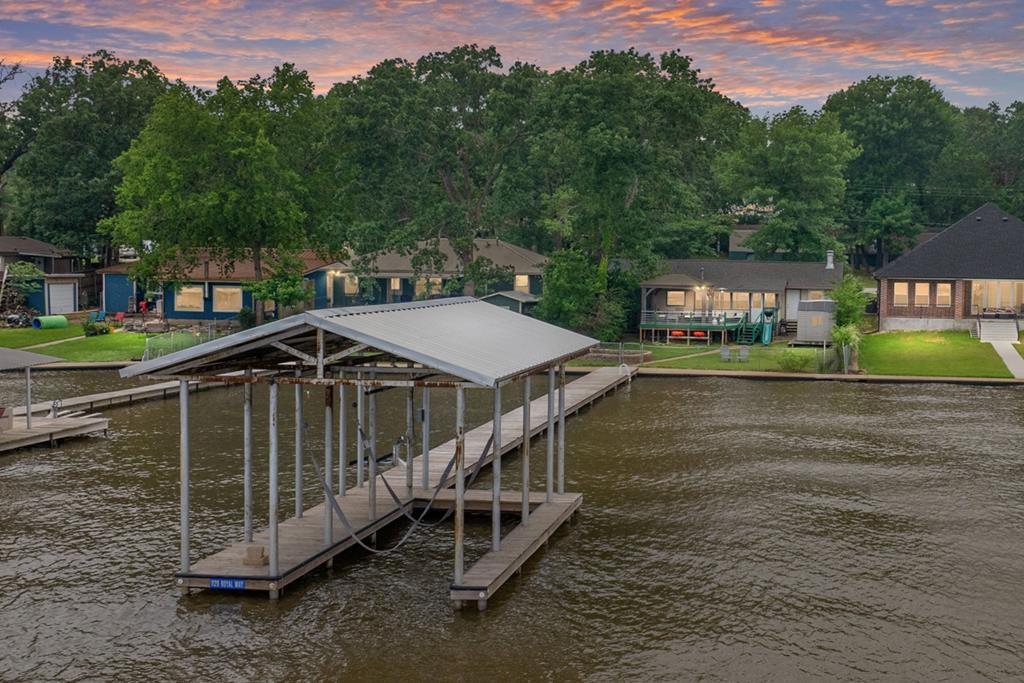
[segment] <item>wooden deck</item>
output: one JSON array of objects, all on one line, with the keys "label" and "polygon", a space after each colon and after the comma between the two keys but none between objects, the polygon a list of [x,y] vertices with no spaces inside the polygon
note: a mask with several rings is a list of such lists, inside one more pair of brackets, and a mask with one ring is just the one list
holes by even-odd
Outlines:
[{"label": "wooden deck", "polygon": [[53,447],[61,440],[106,431],[109,425],[109,419],[91,414],[90,416],[49,418],[45,417],[33,417],[31,429],[27,428],[25,418],[14,416],[13,428],[0,432],[0,453],[36,445],[45,444]]},{"label": "wooden deck", "polygon": [[[290,518],[278,524],[279,574],[271,577],[266,566],[250,566],[243,563],[248,544],[241,541],[192,564],[189,572],[175,574],[180,587],[267,591],[273,596],[312,570],[331,563],[334,557],[356,543],[336,517],[333,522],[333,538],[326,544],[323,536],[325,507],[323,502],[304,511],[303,517]],[[367,487],[354,487],[334,498],[362,541],[392,523],[405,518],[403,512],[421,509],[433,493],[454,453],[455,439],[431,448],[429,463],[429,488],[422,490],[422,456],[413,459],[415,488],[406,488],[406,469],[400,466],[379,474],[378,478],[386,478],[401,503],[397,505],[382,482],[378,481],[376,498],[377,518],[370,520]],[[530,494],[531,507],[536,506],[527,525],[519,525],[502,540],[502,551],[488,554],[467,570],[465,586],[486,585],[484,599],[476,589],[472,600],[486,600],[508,579],[580,505],[583,494],[562,494],[545,505],[543,492]],[[572,415],[614,390],[630,378],[622,369],[600,368],[566,384],[566,417]],[[465,433],[466,453],[464,471],[470,473],[482,458],[484,467],[491,462],[493,450],[481,455],[491,436],[492,424],[488,422]],[[501,451],[505,453],[518,448],[522,441],[522,409],[516,408],[502,416]],[[547,394],[531,402],[531,436],[541,434],[547,427]],[[491,491],[466,490],[466,512],[490,513]],[[501,508],[509,512],[521,511],[521,491],[502,491]],[[442,488],[433,507],[445,510],[454,505],[454,490]],[[253,544],[268,546],[268,531],[254,533]],[[519,481],[518,469],[505,471],[505,481]],[[452,486],[455,478],[451,475],[444,485]]]},{"label": "wooden deck", "polygon": [[[60,411],[91,411],[101,408],[122,405],[131,405],[142,401],[171,398],[178,399],[179,382],[175,380],[160,383],[60,399]],[[51,412],[52,402],[46,401],[33,403],[32,408],[33,416]],[[191,381],[190,390],[197,391],[222,386],[221,384],[201,384]],[[16,417],[25,415],[25,405],[13,407],[13,413]]]}]

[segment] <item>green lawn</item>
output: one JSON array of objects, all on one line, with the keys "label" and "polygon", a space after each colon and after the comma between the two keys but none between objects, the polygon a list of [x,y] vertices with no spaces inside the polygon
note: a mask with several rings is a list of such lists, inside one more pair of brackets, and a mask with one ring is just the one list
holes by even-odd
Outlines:
[{"label": "green lawn", "polygon": [[873,374],[972,377],[1011,377],[1009,372],[990,344],[984,344],[973,338],[965,331],[942,331],[938,332],[895,332],[867,335],[862,340],[859,353],[859,366],[862,371]]},{"label": "green lawn", "polygon": [[1021,332],[1019,339],[1020,343],[1017,346],[1018,353],[1024,356],[1024,332]]},{"label": "green lawn", "polygon": [[[651,352],[651,360],[644,364],[705,352],[717,349],[717,344],[709,347],[702,343],[688,346],[684,344],[658,344],[644,343],[643,350]],[[567,365],[581,367],[615,366],[619,364],[617,360],[605,359],[578,359],[571,362]],[[642,346],[638,343],[630,342],[623,345],[628,350],[637,350]],[[663,362],[658,362],[655,366],[660,367],[668,366]]]},{"label": "green lawn", "polygon": [[70,361],[124,361],[141,359],[146,347],[146,334],[120,332],[69,341],[48,347],[40,351],[46,354]]},{"label": "green lawn", "polygon": [[[804,347],[789,349],[783,344],[774,344],[768,347],[757,345],[751,346],[748,362],[723,361],[717,352],[720,347],[712,346],[716,353],[712,355],[704,355],[660,363],[655,367],[721,370],[737,370],[779,372],[787,371],[818,372],[820,367],[815,357],[821,355],[820,349]],[[799,370],[784,370],[780,365],[780,359],[785,352],[806,359],[804,367]],[[734,345],[734,350],[739,348]]]},{"label": "green lawn", "polygon": [[0,347],[9,348],[23,348],[27,346],[75,337],[83,335],[83,327],[78,324],[72,324],[65,328],[52,329],[14,328],[0,329]]}]

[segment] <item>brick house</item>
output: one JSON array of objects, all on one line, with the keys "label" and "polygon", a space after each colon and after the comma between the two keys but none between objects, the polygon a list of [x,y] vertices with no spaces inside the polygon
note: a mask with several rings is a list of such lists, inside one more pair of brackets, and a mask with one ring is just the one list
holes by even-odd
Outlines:
[{"label": "brick house", "polygon": [[992,203],[987,203],[892,262],[876,271],[879,290],[879,325],[881,330],[969,329],[981,318],[1020,318],[1024,312],[1024,222]]}]

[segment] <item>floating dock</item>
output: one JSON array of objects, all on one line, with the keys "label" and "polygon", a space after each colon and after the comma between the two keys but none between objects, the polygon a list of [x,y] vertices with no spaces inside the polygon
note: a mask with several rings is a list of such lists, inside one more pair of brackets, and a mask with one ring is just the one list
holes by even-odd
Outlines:
[{"label": "floating dock", "polygon": [[[175,574],[180,587],[265,591],[275,594],[313,570],[332,563],[335,557],[357,543],[341,524],[334,523],[332,544],[324,543],[325,503],[306,509],[301,517],[292,517],[278,524],[279,574],[270,576],[267,566],[252,566],[244,563],[248,546],[269,544],[269,530],[254,533],[253,544],[239,542],[192,564],[189,571]],[[520,524],[502,539],[500,549],[489,551],[466,570],[461,582],[450,586],[450,596],[456,603],[475,601],[481,607],[581,505],[582,493],[554,494],[548,503],[544,492],[529,493],[530,514],[525,524]],[[376,519],[370,521],[368,486],[349,488],[335,499],[354,529],[360,541],[423,507],[440,486],[432,508],[442,510],[455,506],[454,473],[442,482],[442,476],[456,449],[455,438],[429,450],[428,486],[407,487],[407,469],[401,465],[378,475]],[[565,385],[565,415],[575,414],[631,379],[636,369],[605,367],[590,372]],[[482,466],[489,465],[495,452],[491,446],[492,421],[465,432],[464,473],[471,473],[482,459]],[[502,414],[500,448],[503,454],[519,448],[523,441],[523,411],[521,407]],[[547,394],[530,402],[530,434],[533,438],[548,429]],[[491,490],[467,490],[465,497],[465,510],[489,514],[493,507]],[[522,513],[522,491],[501,491],[500,506],[503,512]],[[412,460],[413,482],[422,483],[423,456]],[[402,505],[397,505],[379,479],[386,479]]]},{"label": "floating dock", "polygon": [[82,436],[106,431],[109,426],[109,419],[94,415],[73,417],[60,416],[55,418],[43,417],[33,417],[31,429],[27,426],[24,416],[13,418],[13,428],[0,431],[0,453],[22,448],[38,445],[54,446],[63,439]]}]

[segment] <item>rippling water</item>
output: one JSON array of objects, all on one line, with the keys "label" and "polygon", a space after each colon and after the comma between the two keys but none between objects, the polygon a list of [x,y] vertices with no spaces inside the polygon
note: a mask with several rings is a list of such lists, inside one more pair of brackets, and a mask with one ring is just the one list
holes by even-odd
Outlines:
[{"label": "rippling water", "polygon": [[[480,613],[452,611],[446,596],[452,561],[450,525],[423,530],[396,554],[374,557],[353,553],[329,574],[318,572],[288,591],[280,603],[234,594],[197,594],[181,600],[171,580],[177,561],[177,403],[155,402],[113,411],[112,435],[0,458],[0,676],[11,679],[143,678],[241,680],[286,678],[483,679],[704,680],[837,678],[847,680],[913,680],[1016,679],[1024,674],[1024,391],[1009,388],[643,379],[568,422],[568,487],[586,494],[581,515]],[[194,396],[193,553],[213,552],[241,534],[240,402],[235,388]],[[485,551],[489,526],[483,518],[470,523],[470,559]],[[401,419],[400,397],[385,395],[382,415]],[[435,440],[452,418],[435,399]],[[483,396],[470,406],[472,425],[487,418]],[[318,411],[310,409],[309,439],[316,449]],[[265,470],[257,470],[257,501],[266,501]],[[543,449],[535,449],[534,473],[542,476]],[[285,426],[283,462],[288,461],[290,434]],[[294,504],[284,492],[282,514]]]}]

